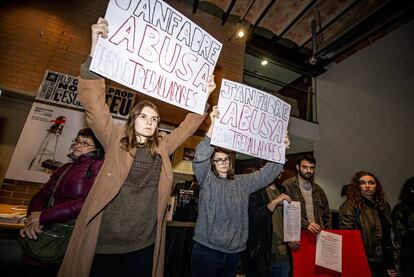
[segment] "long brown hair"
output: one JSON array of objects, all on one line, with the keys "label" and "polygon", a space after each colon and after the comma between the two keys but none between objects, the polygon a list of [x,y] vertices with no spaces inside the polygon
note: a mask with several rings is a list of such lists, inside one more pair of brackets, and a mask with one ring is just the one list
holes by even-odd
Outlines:
[{"label": "long brown hair", "polygon": [[214,160],[215,154],[219,152],[219,153],[223,153],[227,155],[229,159],[229,169],[227,173],[226,178],[231,180],[234,179],[234,171],[232,166],[231,157],[230,155],[232,152],[228,150],[223,148],[216,147],[215,146],[214,151],[210,159],[211,164],[211,168],[213,172],[216,176],[220,176],[215,167]]},{"label": "long brown hair", "polygon": [[[136,137],[135,125],[135,121],[142,112],[142,110],[146,107],[153,109],[157,113],[159,118],[159,111],[157,107],[151,102],[147,100],[139,101],[136,106],[132,109],[125,125],[125,136],[121,140],[121,146],[123,150],[128,151],[132,156],[132,149],[138,147],[139,143]],[[151,155],[154,156],[156,155],[156,148],[158,147],[159,143],[158,128],[158,124],[152,137],[148,138],[144,145],[144,147],[150,151]]]},{"label": "long brown hair", "polygon": [[364,200],[362,195],[359,181],[361,177],[365,176],[369,176],[373,177],[376,183],[376,187],[375,192],[373,197],[374,203],[377,209],[382,210],[386,209],[385,208],[385,198],[384,193],[382,189],[382,186],[377,177],[373,174],[369,172],[365,171],[359,171],[353,176],[351,185],[351,199],[356,202],[357,207],[361,209],[363,205]]}]

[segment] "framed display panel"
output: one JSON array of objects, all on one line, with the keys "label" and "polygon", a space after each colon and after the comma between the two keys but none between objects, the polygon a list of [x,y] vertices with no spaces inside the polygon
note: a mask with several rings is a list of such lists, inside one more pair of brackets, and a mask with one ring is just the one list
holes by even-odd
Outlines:
[{"label": "framed display panel", "polygon": [[173,160],[173,171],[179,173],[189,174],[193,175],[194,173],[192,167],[192,161],[194,158],[195,153],[195,149],[198,144],[203,138],[204,137],[196,136],[192,136],[186,140],[174,153]]}]

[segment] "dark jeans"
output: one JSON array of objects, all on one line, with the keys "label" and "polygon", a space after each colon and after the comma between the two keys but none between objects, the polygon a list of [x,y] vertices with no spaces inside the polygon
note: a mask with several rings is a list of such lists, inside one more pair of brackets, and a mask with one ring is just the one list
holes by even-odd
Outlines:
[{"label": "dark jeans", "polygon": [[272,277],[289,277],[290,267],[290,265],[288,261],[284,261],[286,262],[278,262],[272,263]]},{"label": "dark jeans", "polygon": [[401,260],[400,269],[399,267],[400,272],[399,272],[401,277],[408,277],[413,275],[414,273],[414,265],[413,261],[414,255],[408,256],[410,255],[403,255],[401,256]]},{"label": "dark jeans", "polygon": [[193,247],[192,254],[192,263],[191,261],[192,275],[194,277],[235,277],[237,273],[240,257],[240,253],[226,253],[216,250],[211,249],[196,242],[195,242]]},{"label": "dark jeans", "polygon": [[28,277],[56,277],[58,273],[59,269],[59,266],[53,267],[46,267],[36,266],[30,265],[28,269]]},{"label": "dark jeans", "polygon": [[259,269],[258,263],[256,259],[258,257],[253,258],[249,257],[249,255],[245,253],[244,253],[241,258],[242,271],[245,276],[248,277],[271,277],[270,267],[268,271],[265,267]]},{"label": "dark jeans", "polygon": [[377,262],[373,262],[369,261],[369,266],[371,271],[372,277],[384,277],[388,276],[387,270],[384,264],[382,263]]},{"label": "dark jeans", "polygon": [[114,276],[119,277],[123,276],[128,277],[132,276],[137,277],[151,277],[152,271],[153,254],[154,250],[154,244],[146,248],[132,252],[119,254],[96,254],[92,266],[90,276],[93,277],[97,277]]},{"label": "dark jeans", "polygon": [[247,277],[289,277],[290,269],[290,264],[288,261],[284,262],[278,262],[272,263],[271,268],[271,273],[270,270],[268,275],[263,275],[259,269],[255,260],[249,258],[248,262],[244,261],[243,272]]}]

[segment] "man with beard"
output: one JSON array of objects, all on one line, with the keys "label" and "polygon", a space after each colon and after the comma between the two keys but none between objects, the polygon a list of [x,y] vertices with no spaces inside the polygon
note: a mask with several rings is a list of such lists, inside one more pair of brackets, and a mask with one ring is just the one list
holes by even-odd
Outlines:
[{"label": "man with beard", "polygon": [[306,229],[315,234],[319,233],[322,229],[331,229],[331,214],[327,198],[322,188],[314,182],[313,178],[315,173],[315,168],[316,162],[315,158],[309,155],[305,155],[298,158],[296,162],[296,168],[298,172],[298,175],[286,180],[283,184],[286,188],[286,194],[289,195],[292,201],[299,201],[301,204],[301,221],[302,229]]}]

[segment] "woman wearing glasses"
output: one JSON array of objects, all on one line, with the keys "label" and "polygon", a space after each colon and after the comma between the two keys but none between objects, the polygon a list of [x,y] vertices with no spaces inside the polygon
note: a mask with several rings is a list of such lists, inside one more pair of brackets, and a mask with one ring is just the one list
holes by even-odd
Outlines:
[{"label": "woman wearing glasses", "polygon": [[[95,136],[91,129],[86,128],[79,131],[77,136],[72,145],[69,156],[73,161],[65,164],[54,172],[47,183],[34,195],[29,204],[25,226],[20,232],[21,237],[26,237],[36,240],[38,235],[42,233],[42,229],[43,225],[53,223],[61,223],[76,219],[81,211],[82,206],[103,163],[104,149]],[[56,276],[58,265],[44,269]],[[25,260],[31,264],[41,264],[28,257]],[[33,267],[32,270],[41,270],[42,267]],[[33,272],[35,277],[37,275]]]},{"label": "woman wearing glasses", "polygon": [[372,276],[397,276],[393,259],[393,249],[391,239],[392,226],[390,205],[386,202],[382,186],[377,177],[370,172],[360,171],[353,176],[350,191],[350,198],[339,208],[340,218],[340,229],[356,229],[360,230]]},{"label": "woman wearing glasses", "polygon": [[[200,190],[198,206],[199,210],[194,237],[195,242],[192,253],[192,276],[197,277],[210,276],[235,277],[238,269],[240,254],[245,248],[248,235],[248,213],[249,195],[271,183],[281,172],[283,165],[269,162],[260,170],[251,174],[233,175],[229,153],[225,150],[210,146],[210,140],[215,120],[219,115],[218,107],[214,107],[210,114],[211,124],[205,138],[198,144],[193,162],[193,169],[200,186]],[[285,137],[285,147],[289,145],[289,139]]]}]

